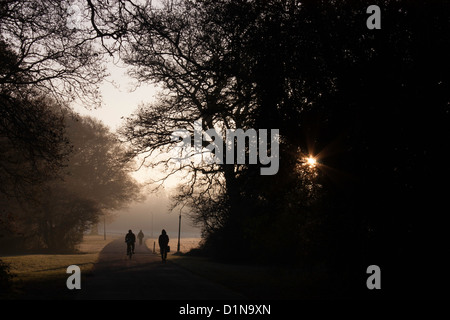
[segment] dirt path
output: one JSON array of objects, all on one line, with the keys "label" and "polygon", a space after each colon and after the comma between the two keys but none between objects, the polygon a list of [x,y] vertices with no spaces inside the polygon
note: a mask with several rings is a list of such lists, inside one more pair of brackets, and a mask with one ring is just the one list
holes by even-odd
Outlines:
[{"label": "dirt path", "polygon": [[160,256],[151,252],[145,245],[136,245],[135,254],[130,261],[125,254],[126,246],[123,239],[118,239],[107,245],[100,253],[98,262],[94,267],[93,274],[85,277],[82,284],[82,288],[77,293],[77,299],[106,299],[137,300],[141,299],[162,300],[180,300],[205,299],[209,300],[232,299],[243,299],[243,296],[215,283],[193,274],[171,262],[162,263]]}]

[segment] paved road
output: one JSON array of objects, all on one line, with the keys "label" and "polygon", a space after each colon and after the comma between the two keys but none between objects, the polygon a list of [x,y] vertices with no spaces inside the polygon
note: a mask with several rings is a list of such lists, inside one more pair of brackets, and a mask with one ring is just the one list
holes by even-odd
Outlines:
[{"label": "paved road", "polygon": [[144,299],[159,300],[173,300],[202,299],[209,300],[232,299],[244,299],[241,295],[199,276],[195,275],[171,262],[162,263],[160,256],[151,252],[144,244],[136,246],[135,254],[130,261],[126,255],[126,246],[123,239],[117,239],[110,243],[101,251],[98,262],[94,267],[93,274],[85,277],[82,282],[82,287],[76,296],[80,299],[96,299],[101,300],[105,299],[136,300]]}]

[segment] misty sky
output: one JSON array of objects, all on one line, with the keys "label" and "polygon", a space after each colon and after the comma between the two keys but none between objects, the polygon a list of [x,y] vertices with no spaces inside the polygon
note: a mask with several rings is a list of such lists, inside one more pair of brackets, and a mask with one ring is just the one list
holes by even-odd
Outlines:
[{"label": "misty sky", "polygon": [[[162,228],[166,230],[171,240],[171,244],[175,245],[178,233],[179,210],[171,212],[167,209],[169,201],[168,197],[163,193],[158,194],[150,194],[145,202],[132,205],[129,210],[124,210],[116,214],[112,222],[107,220],[106,229],[107,233],[120,234],[124,235],[130,228],[136,235],[141,229],[145,235],[149,237],[153,234],[154,237],[160,236]],[[182,213],[181,228],[181,237],[200,237],[200,230],[192,226],[190,220]],[[103,234],[103,222],[99,226],[99,232]]]},{"label": "misty sky", "polygon": [[126,117],[132,114],[137,108],[140,103],[154,101],[158,89],[153,85],[142,83],[138,84],[138,82],[127,75],[127,69],[109,62],[108,69],[110,75],[100,88],[103,96],[103,107],[95,110],[90,110],[78,104],[74,104],[74,109],[81,114],[91,116],[100,120],[114,131],[124,123],[122,117]]},{"label": "misty sky", "polygon": [[[124,123],[124,118],[132,114],[142,102],[153,102],[157,93],[157,89],[154,85],[142,84],[136,86],[137,82],[128,76],[126,68],[118,67],[111,63],[108,68],[110,75],[101,87],[103,99],[103,108],[91,110],[82,106],[74,104],[74,108],[79,114],[91,116],[101,121],[114,132]],[[178,231],[178,219],[179,211],[170,213],[168,209],[170,189],[175,187],[178,180],[174,177],[166,183],[163,191],[153,195],[150,191],[146,192],[147,198],[146,202],[130,204],[130,209],[115,213],[114,218],[107,221],[106,232],[126,233],[129,228],[137,233],[141,228],[145,234],[150,236],[152,228],[152,212],[153,214],[153,232],[156,237],[164,227],[172,239],[176,239]],[[181,231],[182,237],[200,237],[200,230],[192,226],[188,218],[182,214],[182,222]],[[157,171],[143,167],[133,175],[140,182],[145,182],[161,174]],[[98,231],[103,232],[103,223]]]}]

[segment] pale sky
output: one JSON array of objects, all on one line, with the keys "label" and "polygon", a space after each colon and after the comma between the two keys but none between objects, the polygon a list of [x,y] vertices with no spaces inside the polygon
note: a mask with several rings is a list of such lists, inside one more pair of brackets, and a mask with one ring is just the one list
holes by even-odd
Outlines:
[{"label": "pale sky", "polygon": [[[138,86],[136,80],[127,75],[127,69],[110,63],[108,66],[108,71],[111,75],[104,82],[100,88],[102,93],[103,107],[91,110],[78,104],[74,104],[73,107],[80,115],[87,115],[97,119],[110,128],[111,132],[114,132],[125,123],[125,119],[136,111],[139,105],[144,102],[150,102],[154,101],[158,90],[154,85],[142,83]],[[150,172],[145,167],[134,175],[140,182],[148,181],[149,176],[154,176],[155,172]]]},{"label": "pale sky", "polygon": [[124,123],[122,117],[127,117],[135,111],[140,103],[145,102],[153,102],[157,93],[157,89],[154,85],[142,83],[136,88],[137,81],[128,76],[126,68],[119,67],[109,63],[108,68],[110,75],[101,87],[101,91],[103,98],[103,107],[93,110],[89,110],[81,106],[74,106],[76,111],[83,115],[89,115],[100,120],[114,131]]}]

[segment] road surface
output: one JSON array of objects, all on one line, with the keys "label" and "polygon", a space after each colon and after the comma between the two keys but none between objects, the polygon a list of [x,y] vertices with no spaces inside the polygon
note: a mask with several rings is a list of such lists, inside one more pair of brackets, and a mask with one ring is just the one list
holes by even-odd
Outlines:
[{"label": "road surface", "polygon": [[140,245],[136,244],[135,254],[130,261],[126,255],[126,245],[123,239],[117,239],[107,245],[99,254],[99,260],[94,266],[93,273],[83,278],[81,290],[77,290],[77,298],[87,300],[113,300],[117,299],[124,300],[193,300],[200,299],[204,300],[243,299],[243,296],[230,290],[225,287],[194,274],[169,261],[162,263],[160,256],[151,252],[144,243]]}]

